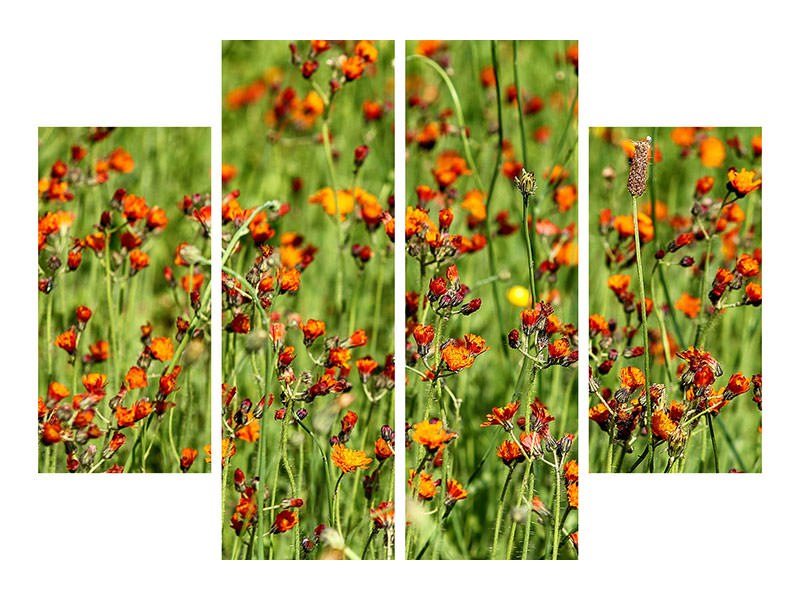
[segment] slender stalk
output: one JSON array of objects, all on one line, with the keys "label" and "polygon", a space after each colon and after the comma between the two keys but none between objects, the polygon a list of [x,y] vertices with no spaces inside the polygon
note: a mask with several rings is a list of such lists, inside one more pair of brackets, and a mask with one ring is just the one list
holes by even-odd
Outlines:
[{"label": "slender stalk", "polygon": [[558,560],[559,539],[560,537],[559,533],[561,528],[560,521],[561,488],[560,473],[561,466],[559,460],[558,455],[554,452],[554,466],[555,488],[555,504],[552,510],[553,518],[553,537],[552,560]]},{"label": "slender stalk", "polygon": [[106,246],[104,250],[105,281],[106,297],[109,315],[110,333],[110,338],[109,342],[111,358],[112,371],[110,381],[112,388],[117,385],[116,377],[118,376],[117,365],[119,348],[117,338],[117,331],[116,322],[117,316],[113,301],[112,286],[111,280],[112,274],[110,264],[110,236],[106,237]]},{"label": "slender stalk", "polygon": [[501,521],[504,510],[504,503],[509,484],[512,478],[513,468],[510,467],[501,492],[498,501],[492,547],[490,558],[491,560],[495,560],[498,542]]},{"label": "slender stalk", "polygon": [[641,249],[638,215],[637,197],[631,196],[632,202],[634,226],[637,272],[639,284],[641,313],[641,321],[643,345],[644,350],[643,355],[644,363],[645,385],[644,389],[648,430],[648,445],[651,449],[650,459],[648,467],[649,473],[653,472],[653,450],[654,439],[651,425],[652,421],[652,405],[649,395],[650,376],[649,365],[649,347],[645,290]]}]

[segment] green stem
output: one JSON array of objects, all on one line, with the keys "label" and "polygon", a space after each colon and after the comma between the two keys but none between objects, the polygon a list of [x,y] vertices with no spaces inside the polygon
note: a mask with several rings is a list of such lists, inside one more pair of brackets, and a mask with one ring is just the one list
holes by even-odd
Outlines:
[{"label": "green stem", "polygon": [[110,379],[110,383],[112,388],[116,387],[118,373],[117,368],[117,357],[119,350],[116,331],[116,311],[113,305],[112,283],[111,282],[112,274],[110,264],[110,237],[107,237],[104,251],[105,280],[106,298],[108,307],[110,330],[110,347],[112,371]]},{"label": "green stem", "polygon": [[513,468],[509,467],[507,476],[498,500],[492,548],[490,559],[495,560],[498,542],[500,526],[502,518],[504,506],[504,503],[508,487],[512,478]]},{"label": "green stem", "polygon": [[637,268],[640,296],[642,337],[644,350],[643,355],[644,363],[645,385],[644,389],[648,430],[648,445],[651,449],[651,452],[648,469],[651,474],[653,471],[653,447],[654,439],[651,425],[652,421],[652,405],[649,395],[650,374],[649,369],[649,348],[645,288],[643,274],[643,267],[641,253],[641,246],[639,228],[637,198],[631,195],[632,201]]},{"label": "green stem", "polygon": [[561,527],[560,522],[561,485],[560,476],[560,465],[558,455],[554,453],[555,498],[555,504],[552,510],[554,524],[553,537],[552,560],[558,560],[558,555],[560,532]]}]

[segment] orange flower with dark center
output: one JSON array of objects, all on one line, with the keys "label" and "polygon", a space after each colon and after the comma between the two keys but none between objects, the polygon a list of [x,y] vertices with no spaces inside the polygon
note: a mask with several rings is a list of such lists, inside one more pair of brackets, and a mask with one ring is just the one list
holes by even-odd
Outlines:
[{"label": "orange flower with dark center", "polygon": [[77,338],[77,333],[73,330],[68,330],[58,335],[54,343],[55,346],[64,350],[70,354],[74,354],[76,350]]},{"label": "orange flower with dark center", "polygon": [[150,261],[150,257],[145,253],[136,248],[130,252],[129,257],[131,269],[133,273],[135,273],[144,268],[148,266]]},{"label": "orange flower with dark center", "polygon": [[354,50],[356,55],[362,58],[367,63],[376,63],[378,54],[377,50],[371,42],[364,40],[357,42]]},{"label": "orange flower with dark center", "polygon": [[342,64],[342,71],[347,81],[352,81],[358,79],[363,73],[365,62],[361,57],[356,55],[347,58]]},{"label": "orange flower with dark center", "polygon": [[749,171],[744,168],[737,172],[735,168],[731,167],[727,173],[729,182],[728,189],[740,198],[753,191],[760,189],[762,185],[762,179],[755,179],[756,173],[753,171]]},{"label": "orange flower with dark center", "polygon": [[603,403],[598,404],[589,408],[589,418],[594,421],[598,423],[603,423],[607,421],[611,414],[609,411],[607,406]]},{"label": "orange flower with dark center", "polygon": [[182,449],[182,452],[180,462],[180,466],[181,470],[185,473],[190,469],[198,454],[198,450],[186,447]]},{"label": "orange flower with dark center", "polygon": [[486,415],[486,421],[480,424],[480,427],[486,427],[495,425],[499,425],[508,430],[513,429],[512,420],[519,408],[520,404],[519,402],[506,404],[503,408],[492,408],[492,412]]},{"label": "orange flower with dark center", "polygon": [[341,469],[343,473],[355,472],[358,468],[366,469],[373,459],[367,457],[364,451],[350,449],[341,444],[335,444],[331,453],[331,459],[335,466]]},{"label": "orange flower with dark center", "polygon": [[453,506],[458,501],[467,498],[468,493],[458,481],[447,479],[445,503],[446,506]]},{"label": "orange flower with dark center", "polygon": [[171,338],[163,337],[153,338],[149,346],[149,350],[153,357],[163,362],[172,360],[174,351]]},{"label": "orange flower with dark center", "polygon": [[288,531],[294,527],[300,522],[296,512],[288,510],[283,510],[276,515],[272,530],[273,533],[282,533]]},{"label": "orange flower with dark center", "polygon": [[412,439],[417,443],[427,448],[430,453],[444,447],[449,442],[457,436],[457,433],[446,430],[442,421],[437,419],[423,421],[413,426]]},{"label": "orange flower with dark center", "polygon": [[686,293],[682,293],[681,297],[675,303],[674,308],[684,313],[688,318],[696,318],[701,309],[701,300],[693,297]]},{"label": "orange flower with dark center", "polygon": [[566,356],[570,353],[570,346],[568,338],[561,338],[556,340],[552,343],[548,344],[548,350],[549,358],[551,361],[560,359]]},{"label": "orange flower with dark center", "polygon": [[761,304],[762,300],[762,286],[755,282],[749,282],[745,288],[745,292],[746,302],[753,305],[757,306]]},{"label": "orange flower with dark center", "polygon": [[645,377],[643,372],[639,369],[635,367],[623,367],[620,372],[620,378],[622,385],[632,390],[635,390],[645,385]]},{"label": "orange flower with dark center", "polygon": [[522,453],[518,445],[514,442],[505,439],[497,449],[497,456],[503,461],[506,466],[510,466],[523,459]]},{"label": "orange flower with dark center", "polygon": [[129,223],[133,223],[147,216],[149,209],[144,198],[130,194],[125,197],[123,204],[123,211]]}]

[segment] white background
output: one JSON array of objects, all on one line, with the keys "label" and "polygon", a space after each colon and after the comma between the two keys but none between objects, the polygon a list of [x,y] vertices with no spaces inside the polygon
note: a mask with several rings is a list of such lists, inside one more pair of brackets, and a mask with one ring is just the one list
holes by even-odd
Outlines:
[{"label": "white background", "polygon": [[[398,596],[468,598],[481,596],[666,597],[792,595],[797,552],[797,362],[794,351],[797,334],[798,196],[796,15],[778,9],[790,3],[730,2],[459,3],[403,2],[165,2],[5,3],[2,20],[2,101],[0,140],[3,293],[0,353],[4,386],[0,458],[2,466],[2,583],[5,597],[220,597],[224,595],[302,597],[319,594],[376,598]],[[36,180],[36,126],[53,125],[213,126],[213,182],[219,182],[220,39],[354,38],[399,39],[431,38],[458,39],[580,39],[580,164],[586,171],[589,125],[762,125],[764,144],[764,352],[763,475],[581,476],[580,557],[578,562],[470,564],[461,562],[329,563],[233,563],[220,561],[219,479],[215,476],[38,476],[31,420],[37,361],[33,188]],[[586,232],[588,184],[580,177],[581,227]],[[396,121],[398,148],[404,146],[400,96]],[[402,174],[397,172],[398,215],[402,213]],[[581,324],[588,318],[586,299],[581,298]],[[587,394],[581,389],[581,414],[585,414]],[[582,235],[581,254],[587,256],[587,236]],[[212,390],[221,383],[215,369]],[[581,282],[590,277],[582,264]]]}]

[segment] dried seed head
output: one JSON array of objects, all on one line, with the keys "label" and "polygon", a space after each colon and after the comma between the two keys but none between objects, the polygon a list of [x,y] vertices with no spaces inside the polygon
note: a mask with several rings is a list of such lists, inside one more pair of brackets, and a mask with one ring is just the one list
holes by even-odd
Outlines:
[{"label": "dried seed head", "polygon": [[649,154],[652,138],[649,136],[643,140],[634,142],[634,155],[631,162],[630,171],[627,184],[627,189],[631,196],[635,198],[641,197],[646,192],[647,169]]}]

